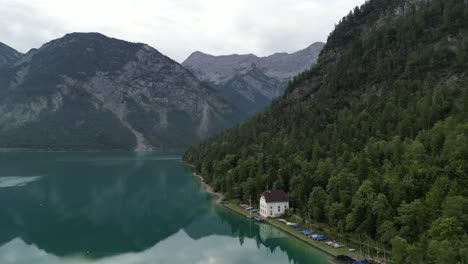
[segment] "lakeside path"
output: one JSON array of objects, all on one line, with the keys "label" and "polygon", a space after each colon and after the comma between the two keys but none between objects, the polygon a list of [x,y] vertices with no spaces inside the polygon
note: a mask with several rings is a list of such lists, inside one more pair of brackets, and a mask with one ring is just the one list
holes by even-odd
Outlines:
[{"label": "lakeside path", "polygon": [[[275,219],[266,219],[267,223],[281,230],[293,238],[300,240],[313,247],[333,257],[337,257],[339,255],[345,255],[352,256],[357,259],[361,259],[357,252],[349,252],[346,247],[335,249],[322,243],[306,237],[296,230],[291,227],[285,225],[281,223]],[[230,203],[220,204],[224,199],[224,195],[220,193],[214,191],[212,187],[205,182],[203,176],[198,174],[193,170],[192,175],[199,179],[203,187],[204,191],[210,194],[214,195],[218,197],[216,203],[236,213],[249,217],[249,213],[243,209],[229,202]],[[252,216],[256,215],[259,216],[255,212]],[[185,165],[192,166],[190,163]]]},{"label": "lakeside path", "polygon": [[[323,242],[316,241],[306,236],[299,231],[278,221],[277,219],[270,218],[265,220],[265,224],[269,224],[278,229],[283,231],[289,236],[295,239],[297,239],[325,253],[334,258],[340,255],[344,255],[353,257],[356,259],[362,259],[358,252],[348,252],[349,247],[335,248],[331,247],[327,245]],[[228,202],[221,205],[234,212],[249,218],[249,211],[245,210],[234,204]],[[252,216],[261,216],[256,213],[252,213]],[[331,263],[336,263],[335,261]]]}]

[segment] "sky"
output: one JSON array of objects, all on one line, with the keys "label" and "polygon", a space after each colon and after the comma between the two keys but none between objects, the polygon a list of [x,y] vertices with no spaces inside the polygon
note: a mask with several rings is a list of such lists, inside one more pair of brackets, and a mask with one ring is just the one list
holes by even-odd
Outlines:
[{"label": "sky", "polygon": [[99,32],[108,36],[134,42],[140,42],[148,44],[177,61],[182,63],[194,50],[216,55],[253,53],[261,57],[278,52],[293,52],[304,48],[317,41],[325,42],[336,23],[354,7],[363,4],[366,0],[184,0],[0,0],[0,41],[24,53],[33,48],[38,48],[43,44],[71,32]]}]

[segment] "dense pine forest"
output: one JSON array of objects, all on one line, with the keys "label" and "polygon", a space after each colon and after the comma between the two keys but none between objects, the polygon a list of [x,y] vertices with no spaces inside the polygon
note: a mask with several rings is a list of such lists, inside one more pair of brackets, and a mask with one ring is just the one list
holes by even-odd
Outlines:
[{"label": "dense pine forest", "polygon": [[330,35],[316,67],[294,78],[284,96],[274,102],[269,109],[237,127],[192,148],[185,154],[184,159],[193,164],[212,186],[232,199],[245,199],[251,195],[257,198],[267,187],[289,191],[292,206],[301,216],[310,215],[314,222],[323,223],[342,233],[364,234],[392,248],[393,263],[468,263],[468,0],[370,0],[341,20]]}]

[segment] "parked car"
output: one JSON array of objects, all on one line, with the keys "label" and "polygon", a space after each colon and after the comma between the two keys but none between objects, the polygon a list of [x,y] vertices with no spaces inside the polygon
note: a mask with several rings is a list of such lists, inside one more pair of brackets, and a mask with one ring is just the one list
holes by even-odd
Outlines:
[{"label": "parked car", "polygon": [[323,241],[328,240],[328,237],[321,235],[323,236],[319,236],[314,239],[317,241]]},{"label": "parked car", "polygon": [[252,218],[254,219],[254,220],[258,222],[264,222],[264,219],[260,217],[256,216]]},{"label": "parked car", "polygon": [[334,248],[340,248],[344,246],[342,245],[337,243],[333,243],[331,246]]}]

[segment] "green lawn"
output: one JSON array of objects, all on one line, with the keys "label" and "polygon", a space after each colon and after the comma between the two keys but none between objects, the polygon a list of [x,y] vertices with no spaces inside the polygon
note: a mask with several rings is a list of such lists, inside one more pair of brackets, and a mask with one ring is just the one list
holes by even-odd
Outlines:
[{"label": "green lawn", "polygon": [[[267,219],[268,223],[282,230],[292,236],[305,242],[306,243],[311,245],[335,257],[339,255],[346,255],[354,257],[357,259],[361,259],[358,252],[349,252],[349,247],[344,247],[337,249],[331,247],[325,244],[325,242],[319,242],[307,237],[300,232],[291,227],[284,224],[280,222],[275,219]],[[223,204],[223,206],[242,215],[247,216],[251,214],[246,210],[231,202]],[[252,213],[251,216],[259,216],[259,213]]]},{"label": "green lawn", "polygon": [[268,222],[272,225],[282,230],[296,238],[301,240],[327,253],[335,257],[339,255],[346,255],[354,257],[357,259],[360,259],[358,252],[349,252],[349,247],[344,247],[336,249],[325,244],[326,241],[320,242],[308,237],[304,235],[299,231],[295,230],[295,229],[280,222],[275,219],[269,219]]},{"label": "green lawn", "polygon": [[[236,212],[245,216],[250,216],[250,212],[240,207],[235,204],[229,203],[225,203],[227,204],[223,204],[223,206],[232,210]],[[257,213],[256,213],[252,212],[251,216],[261,216]]]}]

